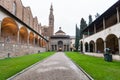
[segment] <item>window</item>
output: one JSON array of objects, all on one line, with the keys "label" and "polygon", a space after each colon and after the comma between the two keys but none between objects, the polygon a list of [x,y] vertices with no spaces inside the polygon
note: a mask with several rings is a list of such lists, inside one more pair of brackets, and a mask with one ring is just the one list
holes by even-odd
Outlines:
[{"label": "window", "polygon": [[13,14],[16,15],[16,3],[14,1],[13,6]]}]

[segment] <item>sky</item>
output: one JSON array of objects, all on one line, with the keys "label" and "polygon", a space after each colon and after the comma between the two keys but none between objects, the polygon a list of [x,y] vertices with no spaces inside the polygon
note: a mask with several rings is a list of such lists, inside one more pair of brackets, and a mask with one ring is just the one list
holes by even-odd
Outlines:
[{"label": "sky", "polygon": [[28,5],[31,9],[32,13],[34,17],[37,16],[38,20],[38,22],[42,24],[42,26],[44,25],[48,25],[49,19],[50,7],[52,3],[53,7],[53,10],[55,23],[54,26],[55,31],[54,33],[59,30],[59,27],[61,27],[64,32],[68,35],[73,36],[75,36],[75,26],[77,23],[78,27],[80,26],[80,22],[81,18],[84,18],[88,24],[88,16],[91,15],[92,15],[93,21],[95,18],[96,13],[102,14],[110,7],[116,2],[119,0],[21,0],[23,4],[26,8]]}]

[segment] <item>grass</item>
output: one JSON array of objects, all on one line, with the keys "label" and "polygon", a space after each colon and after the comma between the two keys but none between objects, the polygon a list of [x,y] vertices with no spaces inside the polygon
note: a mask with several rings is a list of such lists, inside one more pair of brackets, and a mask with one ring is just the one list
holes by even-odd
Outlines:
[{"label": "grass", "polygon": [[86,55],[75,52],[66,52],[66,55],[71,58],[74,62],[84,69],[88,74],[96,80],[120,80],[120,61],[107,62],[103,60],[105,59],[101,58],[100,58]]},{"label": "grass", "polygon": [[42,60],[47,57],[53,54],[55,52],[43,52],[45,53],[35,54],[27,55],[19,57],[12,58],[8,58],[0,60],[0,80],[5,80],[10,77],[24,69],[33,64],[41,60]]}]

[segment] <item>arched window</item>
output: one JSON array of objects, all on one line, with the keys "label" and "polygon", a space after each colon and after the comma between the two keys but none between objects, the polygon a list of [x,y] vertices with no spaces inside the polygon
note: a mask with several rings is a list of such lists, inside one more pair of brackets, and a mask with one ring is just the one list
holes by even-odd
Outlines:
[{"label": "arched window", "polygon": [[13,14],[16,15],[16,4],[17,3],[13,2]]}]

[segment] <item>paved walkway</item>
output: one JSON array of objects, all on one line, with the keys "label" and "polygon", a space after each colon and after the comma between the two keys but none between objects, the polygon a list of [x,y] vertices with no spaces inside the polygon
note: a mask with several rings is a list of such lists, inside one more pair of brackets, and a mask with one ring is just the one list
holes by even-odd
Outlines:
[{"label": "paved walkway", "polygon": [[57,52],[57,53],[43,61],[34,66],[28,70],[17,76],[13,79],[11,80],[89,80],[87,76],[78,68],[76,66],[69,58],[67,58],[63,52]]}]

